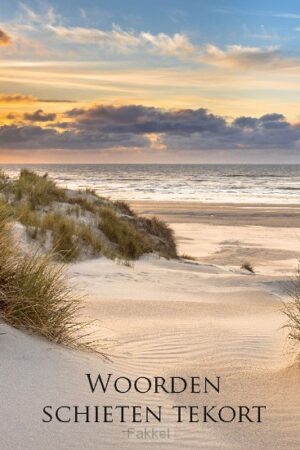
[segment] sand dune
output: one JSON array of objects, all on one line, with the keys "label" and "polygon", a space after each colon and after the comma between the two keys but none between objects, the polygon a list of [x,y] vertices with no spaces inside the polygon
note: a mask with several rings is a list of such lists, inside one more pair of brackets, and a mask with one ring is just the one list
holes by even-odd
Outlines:
[{"label": "sand dune", "polygon": [[[299,369],[295,365],[295,352],[286,339],[286,333],[282,326],[285,320],[280,310],[282,299],[287,299],[286,289],[295,273],[297,260],[297,235],[300,230],[295,227],[257,225],[247,217],[243,225],[230,223],[213,225],[196,220],[173,222],[181,252],[192,254],[197,261],[180,262],[145,256],[131,268],[102,258],[75,264],[69,267],[71,285],[86,294],[85,317],[97,319],[95,327],[99,336],[108,339],[110,361],[62,348],[2,325],[0,331],[6,333],[0,337],[2,361],[1,374],[1,421],[0,430],[3,449],[68,449],[145,448],[196,449],[237,449],[290,450],[299,448]],[[164,442],[128,440],[123,431],[129,427],[124,424],[42,424],[41,409],[46,404],[121,404],[163,405],[166,411],[163,426],[170,429],[170,438]],[[142,396],[136,393],[125,396],[112,392],[107,396],[90,393],[84,378],[87,371],[96,374],[100,372],[133,377],[142,376],[180,376],[221,377],[222,388],[220,393],[205,395],[150,393]],[[184,423],[174,425],[174,415],[171,409],[173,404],[190,405],[207,403],[221,405],[267,405],[266,420],[260,424],[223,424]],[[251,258],[257,272],[253,275],[239,268],[243,258]]]}]

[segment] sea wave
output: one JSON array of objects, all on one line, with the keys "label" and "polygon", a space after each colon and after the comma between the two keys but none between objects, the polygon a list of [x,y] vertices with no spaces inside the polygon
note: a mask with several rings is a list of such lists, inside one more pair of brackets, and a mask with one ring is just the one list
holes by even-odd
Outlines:
[{"label": "sea wave", "polygon": [[[89,164],[81,165],[29,165],[25,167],[40,173],[47,173],[60,185],[73,189],[93,188],[101,195],[126,200],[164,200],[193,201],[225,203],[284,203],[299,203],[300,197],[300,165],[180,165],[133,165],[125,164],[93,165]],[[2,165],[2,169],[12,176],[17,176],[21,166],[15,165]]]}]

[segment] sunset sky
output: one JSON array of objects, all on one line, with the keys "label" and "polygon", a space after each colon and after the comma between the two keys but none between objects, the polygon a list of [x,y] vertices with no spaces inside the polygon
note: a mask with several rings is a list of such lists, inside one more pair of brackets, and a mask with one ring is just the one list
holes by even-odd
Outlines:
[{"label": "sunset sky", "polygon": [[0,163],[64,162],[77,163],[125,162],[189,163],[193,162],[282,163],[300,162],[300,3],[296,0],[275,1],[165,0],[140,1],[136,0],[71,0],[29,1],[1,0],[0,21]]}]

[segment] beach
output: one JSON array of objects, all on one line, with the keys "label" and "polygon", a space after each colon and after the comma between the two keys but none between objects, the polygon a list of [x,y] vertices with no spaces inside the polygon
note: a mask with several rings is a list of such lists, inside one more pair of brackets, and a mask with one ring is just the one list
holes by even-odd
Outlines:
[{"label": "beach", "polygon": [[0,450],[300,450],[300,5],[300,1],[166,1],[0,0],[0,406]]},{"label": "beach", "polygon": [[[180,254],[187,255],[185,260],[168,260],[155,256],[146,255],[129,267],[102,257],[73,264],[68,268],[71,286],[85,296],[84,318],[96,320],[93,327],[110,359],[63,348],[3,325],[0,326],[2,351],[1,394],[3,414],[0,428],[4,448],[86,448],[90,449],[107,448],[182,448],[225,449],[292,449],[299,447],[299,401],[299,370],[295,361],[296,352],[287,339],[286,318],[281,312],[283,300],[288,300],[288,290],[296,273],[299,253],[298,206],[224,205],[144,201],[130,203],[136,211],[145,215],[155,215],[168,221],[175,231]],[[163,421],[159,425],[167,435],[163,438],[137,437],[134,430],[129,436],[128,428],[139,429],[140,424],[112,423],[43,423],[43,407],[47,405],[142,405],[155,408],[160,404],[164,409]],[[132,379],[139,377],[181,377],[220,378],[220,392],[195,395],[186,391],[181,393],[131,393],[124,395],[113,391],[90,393],[85,377],[86,372],[93,375],[110,373]],[[187,418],[175,424],[173,405],[223,406],[260,405],[265,407],[263,422],[229,423],[190,423]],[[240,268],[244,262],[251,262],[255,273]]]}]

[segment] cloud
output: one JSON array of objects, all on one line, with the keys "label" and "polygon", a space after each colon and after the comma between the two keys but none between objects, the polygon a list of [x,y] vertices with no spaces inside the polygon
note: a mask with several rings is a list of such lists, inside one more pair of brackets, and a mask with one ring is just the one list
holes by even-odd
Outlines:
[{"label": "cloud", "polygon": [[93,28],[70,27],[47,25],[47,29],[52,32],[61,39],[74,44],[90,44],[107,45],[111,47],[118,48],[125,50],[131,48],[138,47],[140,43],[138,37],[133,34],[133,32],[128,32],[123,30],[115,25],[111,31],[104,31],[99,29]]},{"label": "cloud", "polygon": [[92,133],[88,133],[83,130],[79,132],[74,129],[65,131],[61,133],[50,127],[44,128],[40,126],[32,125],[5,125],[0,127],[0,148],[16,150],[23,149],[33,150],[37,149],[41,150],[58,149],[74,151],[80,149],[85,151],[93,149],[104,149],[120,147],[123,148],[141,148],[146,147],[149,140],[142,136],[136,136],[132,134],[103,134],[96,130]]},{"label": "cloud", "polygon": [[94,28],[70,27],[47,25],[47,29],[52,32],[58,37],[70,43],[76,44],[95,44],[103,46],[107,48],[116,49],[121,52],[145,48],[146,50],[163,55],[177,56],[180,57],[193,54],[196,49],[185,34],[177,33],[171,36],[164,33],[152,34],[148,32],[144,32],[126,31],[114,23],[112,29],[108,31]]},{"label": "cloud", "polygon": [[243,24],[244,36],[244,37],[252,39],[254,39],[275,40],[280,40],[280,36],[276,33],[272,33],[268,32],[265,26],[261,24],[257,31],[250,31],[250,30],[246,24]]},{"label": "cloud", "polygon": [[210,44],[206,46],[205,52],[201,59],[207,63],[223,67],[232,67],[248,69],[251,68],[258,69],[291,67],[296,65],[300,66],[300,61],[296,59],[284,57],[280,52],[279,47],[270,46],[266,47],[245,47],[238,45],[232,45],[228,46],[223,50],[216,46]]},{"label": "cloud", "polygon": [[28,95],[15,94],[11,95],[0,95],[0,104],[3,103],[36,103],[34,102],[43,103],[75,103],[77,102],[72,100],[58,99],[40,99],[34,96]]},{"label": "cloud", "polygon": [[33,96],[27,95],[16,94],[12,95],[0,95],[0,103],[31,103],[37,101],[37,98]]},{"label": "cloud", "polygon": [[0,46],[5,46],[11,44],[12,41],[10,36],[4,31],[1,28],[0,30]]},{"label": "cloud", "polygon": [[270,127],[271,128],[280,128],[285,127],[290,125],[286,121],[284,115],[276,113],[271,114],[266,114],[260,117],[259,119],[250,117],[246,117],[242,116],[234,120],[233,125],[239,127],[243,129],[253,129],[251,130],[257,129],[262,126],[266,128]]},{"label": "cloud", "polygon": [[45,122],[54,121],[56,118],[56,114],[54,113],[44,113],[44,111],[40,109],[32,113],[26,113],[24,114],[24,118],[26,121],[39,122]]},{"label": "cloud", "polygon": [[300,151],[300,126],[289,124],[281,114],[269,114],[259,118],[243,117],[237,118],[233,123],[221,128],[215,133],[195,133],[189,137],[184,135],[178,136],[170,135],[166,135],[162,141],[166,148],[172,149],[177,152],[182,149],[195,151],[204,150],[226,150],[230,151],[241,150],[245,152],[255,150],[264,151],[268,150],[285,152],[291,149],[295,151]]},{"label": "cloud", "polygon": [[39,98],[41,99],[37,99],[38,102],[43,103],[77,103],[77,100],[60,99],[43,99]]},{"label": "cloud", "polygon": [[300,19],[300,14],[292,13],[280,13],[276,14],[273,14],[273,17],[276,17],[288,19]]},{"label": "cloud", "polygon": [[13,120],[17,118],[17,116],[15,114],[11,113],[10,113],[6,115],[6,118],[10,120]]},{"label": "cloud", "polygon": [[[95,60],[99,55],[99,50],[105,53],[109,52],[122,54],[135,53],[143,57],[147,54],[176,58],[198,64],[204,64],[216,67],[224,68],[252,70],[278,70],[300,67],[300,58],[288,56],[281,51],[279,47],[270,46],[264,47],[250,47],[237,44],[219,47],[210,42],[194,43],[187,33],[178,32],[173,34],[168,34],[164,32],[152,33],[146,30],[124,29],[113,23],[110,29],[66,25],[67,21],[52,8],[41,4],[39,12],[34,11],[25,4],[21,3],[22,14],[8,24],[13,31],[15,37],[14,41],[15,47],[13,55],[21,55],[27,58],[58,58],[74,59],[74,55],[79,55],[83,52],[89,60]],[[278,36],[268,33],[262,24],[257,33],[250,33],[251,37],[267,39],[278,39]],[[282,13],[277,16],[289,18],[296,18],[298,14],[288,13]],[[12,55],[6,52],[5,56],[11,59]],[[250,34],[246,26],[243,33]],[[82,49],[81,46],[89,46],[88,53],[86,48]]]},{"label": "cloud", "polygon": [[142,43],[144,42],[150,46],[150,50],[158,53],[162,55],[167,55],[171,56],[184,57],[191,56],[196,52],[196,47],[192,44],[187,36],[183,34],[177,33],[172,36],[162,33],[155,35],[148,33],[142,32],[140,36]]},{"label": "cloud", "polygon": [[[39,110],[25,118],[38,122],[30,124],[26,123],[0,126],[0,149],[41,149],[92,150],[114,149],[118,148],[137,149],[150,151],[155,147],[156,143],[167,152],[191,150],[195,151],[210,150],[262,150],[266,149],[286,151],[287,149],[300,150],[300,126],[289,123],[283,115],[278,113],[266,114],[258,118],[252,117],[238,117],[231,123],[223,117],[211,113],[202,107],[196,110],[188,109],[168,110],[138,105],[117,106],[105,105],[98,105],[87,109],[75,108],[65,113],[66,118],[65,122],[48,122],[55,119],[55,114],[51,117]],[[36,124],[47,120],[47,127]]]},{"label": "cloud", "polygon": [[59,15],[56,13],[52,7],[47,7],[46,3],[41,5],[43,6],[41,13],[36,12],[23,2],[20,2],[19,5],[22,11],[24,12],[25,16],[25,21],[29,24],[35,23],[38,24],[46,24],[44,23],[51,24],[56,23],[61,19]]},{"label": "cloud", "polygon": [[226,125],[225,119],[209,113],[203,108],[196,110],[187,109],[181,110],[173,110],[167,111],[152,107],[148,107],[137,105],[119,106],[121,107],[99,105],[86,110],[82,109],[74,109],[65,114],[74,120],[69,126],[87,130],[96,129],[104,132],[117,133],[129,133],[138,134],[161,133],[188,134],[198,132],[213,132]]},{"label": "cloud", "polygon": [[[71,44],[98,45],[106,50],[117,51],[121,53],[132,52],[145,52],[162,56],[169,56],[215,66],[223,67],[261,70],[270,69],[279,69],[300,66],[300,59],[296,58],[288,57],[281,53],[280,47],[276,46],[256,47],[249,47],[238,45],[229,45],[224,48],[222,48],[212,44],[200,45],[193,44],[187,35],[183,33],[177,33],[170,35],[163,33],[153,34],[146,32],[125,31],[116,25],[113,25],[112,30],[106,31],[94,28],[68,27],[52,25],[47,25],[47,29],[53,33],[57,37]],[[262,26],[262,32],[254,36],[272,39],[276,38],[272,35],[268,34]]]}]

